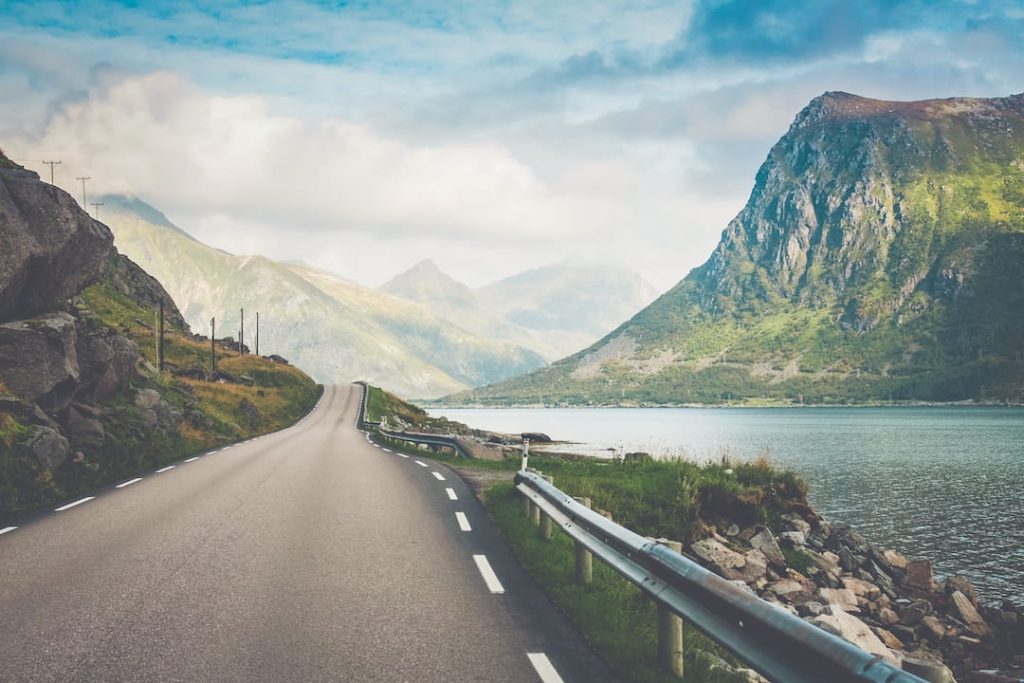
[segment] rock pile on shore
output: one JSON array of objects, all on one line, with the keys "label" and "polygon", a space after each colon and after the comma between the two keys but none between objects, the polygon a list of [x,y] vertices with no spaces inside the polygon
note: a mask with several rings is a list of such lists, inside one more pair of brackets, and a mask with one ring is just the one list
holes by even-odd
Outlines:
[{"label": "rock pile on shore", "polygon": [[765,526],[720,528],[689,546],[687,554],[716,573],[756,593],[760,597],[899,666],[905,657],[942,661],[959,677],[969,674],[974,681],[1019,680],[978,673],[982,669],[1024,666],[1024,609],[1007,601],[998,606],[982,604],[969,579],[959,575],[936,581],[929,560],[910,560],[893,550],[878,548],[848,526],[830,523],[809,511],[784,515],[775,532]]}]

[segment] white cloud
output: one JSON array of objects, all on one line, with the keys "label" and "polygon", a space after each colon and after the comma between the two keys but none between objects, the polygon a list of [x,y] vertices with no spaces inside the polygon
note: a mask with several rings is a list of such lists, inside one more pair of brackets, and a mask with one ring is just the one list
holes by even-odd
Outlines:
[{"label": "white cloud", "polygon": [[[507,147],[491,141],[411,145],[340,118],[306,121],[273,113],[261,97],[210,95],[171,72],[160,72],[103,83],[82,99],[66,103],[37,136],[21,135],[2,141],[9,155],[41,171],[40,159],[62,158],[58,181],[77,198],[76,175],[90,175],[89,194],[128,193],[145,198],[205,241],[228,250],[303,259],[370,283],[386,280],[399,266],[427,256],[456,263],[455,274],[477,285],[527,267],[579,257],[630,263],[664,288],[680,277],[683,266],[675,259],[665,259],[663,249],[689,251],[693,234],[680,226],[709,212],[706,203],[679,190],[672,178],[675,168],[644,170],[649,159],[642,154],[638,163],[612,157],[569,158],[552,178],[544,179]],[[702,249],[692,258],[701,259],[711,245],[698,237]]]},{"label": "white cloud", "polygon": [[310,123],[270,113],[261,97],[210,96],[171,73],[162,72],[128,79],[94,90],[86,100],[70,104],[52,119],[39,139],[18,138],[7,143],[11,152],[28,160],[58,155],[69,169],[80,169],[92,176],[94,192],[133,192],[161,204],[197,208],[252,219],[271,219],[285,226],[330,230],[382,230],[394,235],[425,230],[438,234],[511,238],[525,234],[534,238],[553,237],[574,228],[570,207],[540,184],[529,169],[505,148],[490,142],[415,147],[379,135],[367,127],[335,118]]}]

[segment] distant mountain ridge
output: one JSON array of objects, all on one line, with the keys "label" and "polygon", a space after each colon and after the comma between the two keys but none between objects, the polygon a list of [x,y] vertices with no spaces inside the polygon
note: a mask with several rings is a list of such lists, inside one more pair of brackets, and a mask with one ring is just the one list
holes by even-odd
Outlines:
[{"label": "distant mountain ridge", "polygon": [[423,260],[382,286],[381,291],[419,303],[431,309],[436,314],[478,334],[535,349],[548,360],[556,360],[585,347],[609,332],[656,297],[658,292],[636,272],[623,268],[561,264],[532,269],[473,290],[445,274],[431,260]]},{"label": "distant mountain ridge", "polygon": [[[146,203],[133,197],[104,196],[104,219],[115,235],[118,248],[156,276],[179,304],[185,317],[196,330],[208,331],[211,318],[217,318],[217,336],[238,336],[240,308],[247,309],[246,342],[254,340],[253,313],[261,311],[261,351],[278,353],[299,364],[320,382],[366,379],[408,397],[436,397],[526,373],[599,338],[599,333],[556,329],[540,331],[512,324],[496,313],[496,305],[483,303],[477,293],[441,272],[432,262],[423,262],[376,291],[301,263],[282,263],[260,256],[237,256],[201,243]],[[646,300],[613,309],[622,312],[618,320],[606,323],[606,331],[643,305]],[[559,293],[560,301],[571,295],[569,290]]]},{"label": "distant mountain ridge", "polygon": [[423,309],[309,268],[281,264],[261,256],[237,256],[202,244],[175,225],[150,220],[163,215],[139,200],[113,199],[104,219],[114,233],[117,247],[163,282],[194,329],[209,330],[210,318],[217,318],[217,336],[238,336],[240,308],[248,312],[246,341],[254,340],[253,316],[258,309],[261,313],[261,351],[278,353],[299,364],[319,381],[349,381],[363,377],[411,397],[429,397],[533,370],[544,364],[543,358],[525,349],[477,338]]},{"label": "distant mountain ridge", "polygon": [[695,402],[717,403],[735,399],[816,402],[892,400],[1024,400],[1024,94],[1001,98],[886,102],[833,91],[814,99],[796,118],[759,170],[748,203],[726,229],[710,258],[664,295],[590,348],[527,376],[454,397],[453,401],[510,403]]}]

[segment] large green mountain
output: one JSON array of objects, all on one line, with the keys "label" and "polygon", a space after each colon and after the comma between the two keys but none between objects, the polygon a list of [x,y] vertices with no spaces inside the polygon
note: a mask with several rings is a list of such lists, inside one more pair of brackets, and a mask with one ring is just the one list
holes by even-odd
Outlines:
[{"label": "large green mountain", "polygon": [[460,390],[533,370],[545,363],[541,356],[522,347],[479,337],[435,316],[427,309],[389,295],[364,288],[327,273],[281,263],[259,256],[237,256],[205,245],[172,224],[163,214],[135,198],[104,196],[104,220],[114,233],[117,247],[160,280],[179,305],[186,320],[195,329],[208,332],[210,318],[217,318],[217,337],[238,336],[240,308],[247,309],[246,344],[254,346],[254,312],[260,311],[260,351],[280,354],[297,363],[319,381],[340,382],[363,378],[408,396],[429,397]]},{"label": "large green mountain", "polygon": [[996,399],[1023,400],[1024,384],[1024,97],[887,102],[841,93],[825,93],[803,109],[760,167],[748,203],[726,229],[711,258],[660,298],[592,347],[532,374],[452,398],[457,402],[719,402],[736,399],[805,402]]}]

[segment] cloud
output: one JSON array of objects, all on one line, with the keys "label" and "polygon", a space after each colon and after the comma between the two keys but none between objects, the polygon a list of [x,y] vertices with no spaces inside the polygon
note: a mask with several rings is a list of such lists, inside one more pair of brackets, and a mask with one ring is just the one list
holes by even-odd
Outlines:
[{"label": "cloud", "polygon": [[[89,194],[129,193],[151,202],[204,241],[228,250],[303,259],[365,281],[382,282],[399,267],[427,256],[462,263],[455,273],[478,285],[527,267],[574,258],[629,262],[665,288],[679,277],[681,266],[674,258],[655,263],[650,256],[666,248],[689,253],[694,235],[685,225],[711,211],[715,223],[726,220],[721,206],[695,206],[699,199],[680,190],[670,173],[644,168],[644,164],[600,155],[566,159],[559,170],[546,179],[508,147],[491,140],[414,145],[384,135],[368,126],[337,118],[306,120],[274,113],[261,97],[213,95],[170,72],[114,78],[108,74],[82,98],[66,101],[37,135],[22,134],[2,140],[4,149],[17,160],[41,171],[40,159],[62,158],[57,181],[76,197],[81,193],[74,177],[89,175]],[[712,246],[706,236],[697,236],[701,254]],[[639,235],[659,235],[654,242]]]},{"label": "cloud", "polygon": [[212,96],[170,73],[160,72],[96,88],[84,101],[71,103],[54,116],[38,139],[18,138],[7,143],[11,152],[30,160],[59,155],[68,167],[87,171],[97,192],[134,192],[165,205],[198,207],[247,219],[271,220],[283,225],[333,231],[372,230],[395,236],[425,231],[431,234],[509,239],[525,236],[540,239],[565,233],[574,227],[570,209],[535,178],[531,170],[506,149],[492,142],[413,146],[378,135],[368,127],[336,118],[309,122],[270,113],[261,97]]},{"label": "cloud", "polygon": [[139,193],[197,235],[223,248],[300,258],[368,282],[379,281],[426,255],[468,280],[480,282],[527,267],[578,257],[626,261],[666,288],[707,256],[726,222],[740,209],[766,152],[808,100],[826,90],[846,90],[867,96],[901,99],[964,95],[995,96],[1024,89],[1024,17],[1018,2],[899,0],[788,2],[781,0],[615,0],[586,6],[571,2],[353,3],[340,8],[321,2],[198,4],[175,0],[131,6],[112,0],[83,0],[76,4],[15,0],[0,4],[0,143],[26,160],[63,156],[65,176],[92,175],[94,188]]}]

